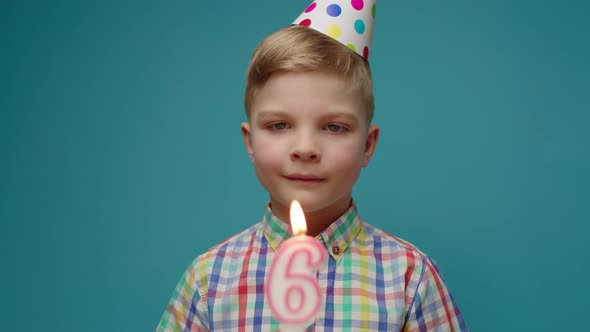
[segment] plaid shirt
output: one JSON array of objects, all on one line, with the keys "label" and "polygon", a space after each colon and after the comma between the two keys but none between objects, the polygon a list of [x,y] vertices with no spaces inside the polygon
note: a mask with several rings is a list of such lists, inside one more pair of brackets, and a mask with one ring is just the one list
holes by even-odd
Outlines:
[{"label": "plaid shirt", "polygon": [[[324,295],[324,303],[310,329],[319,331],[468,331],[464,321],[434,261],[410,244],[361,221],[353,204],[347,212],[316,237],[325,244],[330,255],[327,264],[317,272],[319,285]],[[289,226],[273,215],[271,209],[267,207],[262,221],[219,244],[200,256],[192,263],[179,282],[156,331],[274,331],[280,328],[278,321],[272,316],[269,307],[264,300],[264,280],[276,250],[281,243],[292,235]]]}]

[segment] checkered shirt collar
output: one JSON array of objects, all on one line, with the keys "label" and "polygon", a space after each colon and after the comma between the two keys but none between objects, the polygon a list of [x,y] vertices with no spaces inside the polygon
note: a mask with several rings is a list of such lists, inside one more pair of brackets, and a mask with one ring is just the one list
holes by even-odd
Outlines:
[{"label": "checkered shirt collar", "polygon": [[[350,244],[361,230],[361,220],[355,205],[353,201],[346,212],[319,234],[316,238],[325,244],[331,256],[336,260],[345,253]],[[263,233],[271,248],[275,251],[282,242],[294,235],[289,225],[278,218],[272,211],[269,204],[267,204],[263,218]]]}]

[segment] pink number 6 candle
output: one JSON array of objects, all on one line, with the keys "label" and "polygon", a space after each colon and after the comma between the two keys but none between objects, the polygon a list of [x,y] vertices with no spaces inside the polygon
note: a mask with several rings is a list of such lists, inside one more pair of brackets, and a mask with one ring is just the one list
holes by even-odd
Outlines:
[{"label": "pink number 6 candle", "polygon": [[265,282],[265,296],[272,313],[281,324],[280,331],[305,331],[307,325],[313,321],[322,304],[322,295],[316,279],[313,273],[325,263],[327,256],[325,247],[314,238],[305,235],[306,225],[302,209],[298,201],[293,201],[290,210],[291,226],[295,236],[281,244],[274,258]]}]

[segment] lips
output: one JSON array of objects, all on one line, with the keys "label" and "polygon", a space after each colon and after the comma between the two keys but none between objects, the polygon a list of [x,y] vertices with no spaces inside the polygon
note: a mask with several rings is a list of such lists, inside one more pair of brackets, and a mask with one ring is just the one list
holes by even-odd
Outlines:
[{"label": "lips", "polygon": [[304,183],[318,183],[324,180],[324,179],[318,176],[307,174],[291,174],[286,176],[287,179],[291,181],[299,182]]}]

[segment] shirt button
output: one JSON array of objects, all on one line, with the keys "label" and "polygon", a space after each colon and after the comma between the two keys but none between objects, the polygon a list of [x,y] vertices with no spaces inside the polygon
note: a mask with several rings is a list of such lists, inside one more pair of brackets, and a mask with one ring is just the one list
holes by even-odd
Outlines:
[{"label": "shirt button", "polygon": [[340,251],[340,248],[337,246],[333,246],[332,249],[333,254],[335,255],[339,255]]}]

